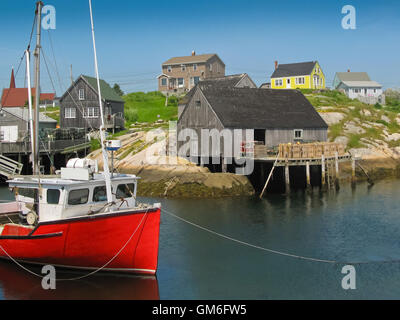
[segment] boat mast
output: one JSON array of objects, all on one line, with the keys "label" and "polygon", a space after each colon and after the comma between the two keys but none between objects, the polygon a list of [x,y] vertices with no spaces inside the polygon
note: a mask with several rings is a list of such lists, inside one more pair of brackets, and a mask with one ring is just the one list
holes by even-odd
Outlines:
[{"label": "boat mast", "polygon": [[34,173],[36,165],[35,162],[35,158],[33,155],[35,154],[34,145],[33,140],[34,142],[34,125],[32,107],[32,99],[30,71],[30,53],[29,49],[25,51],[26,59],[26,68],[27,76],[28,96],[29,116],[29,120],[30,134],[32,150],[32,168]]},{"label": "boat mast", "polygon": [[40,94],[40,60],[41,38],[41,13],[43,5],[43,1],[38,1],[36,4],[36,18],[37,28],[36,45],[34,53],[35,59],[35,88],[34,121],[34,128],[33,133],[35,138],[32,140],[34,153],[33,154],[33,165],[34,163],[33,172],[34,175],[39,175],[40,171],[40,163],[39,148],[39,130]]},{"label": "boat mast", "polygon": [[111,181],[108,160],[108,155],[105,146],[106,141],[105,136],[105,132],[104,113],[103,109],[101,92],[99,76],[98,67],[96,48],[95,39],[94,27],[92,9],[92,5],[91,0],[89,0],[90,15],[91,23],[92,35],[94,54],[94,58],[95,70],[97,82],[98,95],[100,111],[101,120],[100,131],[101,144],[103,159],[103,163],[104,175],[106,184],[107,198],[108,204],[113,202],[111,186]]}]

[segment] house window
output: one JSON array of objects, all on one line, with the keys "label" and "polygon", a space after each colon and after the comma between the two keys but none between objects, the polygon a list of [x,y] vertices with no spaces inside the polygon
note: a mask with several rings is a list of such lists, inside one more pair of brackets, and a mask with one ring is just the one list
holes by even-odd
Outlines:
[{"label": "house window", "polygon": [[301,129],[295,129],[294,132],[294,139],[297,140],[302,140],[303,138],[303,130]]},{"label": "house window", "polygon": [[282,79],[276,79],[275,82],[275,86],[282,86],[283,84],[283,83]]},{"label": "house window", "polygon": [[166,78],[162,78],[161,81],[161,85],[163,86],[167,86],[167,79]]},{"label": "house window", "polygon": [[195,106],[198,108],[202,107],[201,106],[201,101],[200,100],[196,100],[195,102]]},{"label": "house window", "polygon": [[85,93],[84,89],[79,89],[79,100],[84,100],[85,98]]},{"label": "house window", "polygon": [[65,118],[68,119],[75,119],[76,117],[76,108],[65,108]]},{"label": "house window", "polygon": [[210,64],[209,67],[209,71],[212,71],[213,67],[212,69],[212,64]]},{"label": "house window", "polygon": [[88,108],[84,109],[84,118],[98,118],[99,114],[99,108],[97,107],[86,107]]},{"label": "house window", "polygon": [[184,85],[184,78],[178,78],[178,88],[182,88]]},{"label": "house window", "polygon": [[181,71],[184,72],[186,71],[186,66],[185,65],[181,65]]},{"label": "house window", "polygon": [[171,72],[172,71],[172,67],[170,66],[168,66],[167,69],[168,72]]},{"label": "house window", "polygon": [[194,64],[193,67],[193,71],[196,71],[197,69],[197,64]]},{"label": "house window", "polygon": [[323,86],[323,80],[324,79],[320,78],[320,86]]},{"label": "house window", "polygon": [[298,77],[295,79],[296,85],[300,85],[305,84],[305,78],[303,77]]},{"label": "house window", "polygon": [[200,77],[193,77],[194,81],[195,86],[200,80]]}]

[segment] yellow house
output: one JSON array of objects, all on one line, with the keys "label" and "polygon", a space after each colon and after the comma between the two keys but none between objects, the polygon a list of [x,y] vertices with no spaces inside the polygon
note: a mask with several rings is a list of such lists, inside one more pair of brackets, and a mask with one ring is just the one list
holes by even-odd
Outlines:
[{"label": "yellow house", "polygon": [[275,70],[271,77],[271,88],[274,89],[322,89],[326,87],[325,76],[318,62],[317,61],[297,63],[287,64],[279,64],[275,60]]}]

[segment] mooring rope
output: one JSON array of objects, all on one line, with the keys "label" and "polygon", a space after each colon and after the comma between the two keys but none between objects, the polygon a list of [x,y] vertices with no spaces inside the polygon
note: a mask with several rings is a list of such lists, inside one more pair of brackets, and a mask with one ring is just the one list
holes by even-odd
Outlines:
[{"label": "mooring rope", "polygon": [[323,259],[304,256],[294,254],[263,247],[256,245],[240,240],[234,238],[220,233],[199,225],[193,222],[187,220],[163,208],[162,211],[175,218],[192,226],[207,232],[214,235],[236,243],[274,254],[302,260],[322,263],[329,264],[359,265],[363,264],[382,263],[400,263],[400,260],[395,260],[373,261],[365,261],[353,262],[333,260]]},{"label": "mooring rope", "polygon": [[[139,224],[126,242],[122,247],[109,261],[99,268],[89,273],[82,276],[71,278],[58,279],[58,278],[54,279],[57,281],[75,281],[83,279],[95,274],[99,272],[108,266],[112,261],[116,259],[129,243],[136,233],[143,222],[148,213],[148,209],[147,209],[142,218]],[[0,249],[8,256],[8,258],[21,268],[31,274],[40,278],[44,278],[44,276],[40,274],[38,274],[27,268],[17,261],[0,245]]]}]

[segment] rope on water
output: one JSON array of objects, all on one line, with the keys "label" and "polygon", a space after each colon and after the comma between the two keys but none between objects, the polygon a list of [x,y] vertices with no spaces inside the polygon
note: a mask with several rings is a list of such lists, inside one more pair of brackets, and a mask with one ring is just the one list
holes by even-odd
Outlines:
[{"label": "rope on water", "polygon": [[204,227],[180,217],[169,211],[163,208],[162,211],[175,218],[190,225],[214,235],[237,243],[246,246],[274,254],[288,257],[303,260],[322,263],[329,264],[359,265],[363,264],[382,263],[400,263],[400,260],[371,261],[349,262],[333,260],[322,259],[297,255],[272,249],[266,248],[256,245],[240,240],[231,237],[217,232]]}]

